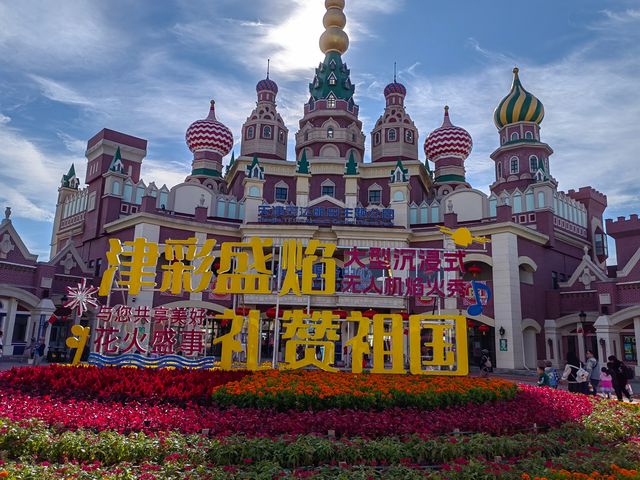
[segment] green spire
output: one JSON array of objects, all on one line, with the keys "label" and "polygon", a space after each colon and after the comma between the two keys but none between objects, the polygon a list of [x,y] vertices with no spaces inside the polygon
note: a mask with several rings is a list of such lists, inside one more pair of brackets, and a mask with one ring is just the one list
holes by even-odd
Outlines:
[{"label": "green spire", "polygon": [[408,182],[408,169],[404,168],[401,159],[398,159],[395,168],[391,172],[390,179],[390,183]]},{"label": "green spire", "polygon": [[118,146],[111,163],[109,167],[109,171],[112,171],[124,174],[124,165],[123,165],[121,156],[120,147]]},{"label": "green spire", "polygon": [[352,149],[350,153],[350,154],[346,167],[345,175],[357,175],[358,173],[357,165],[353,151]]},{"label": "green spire", "polygon": [[256,178],[264,181],[264,168],[260,164],[257,155],[254,155],[252,163],[250,166],[247,166],[247,177],[252,178]]},{"label": "green spire", "polygon": [[306,149],[303,149],[303,152],[301,157],[299,161],[298,162],[296,173],[305,174],[310,174],[309,167],[309,163],[307,159],[306,153]]},{"label": "green spire", "polygon": [[331,94],[337,99],[348,100],[352,99],[355,92],[355,87],[350,80],[350,71],[342,60],[341,54],[335,51],[331,51],[326,54],[325,59],[315,71],[315,76],[313,82],[309,84],[309,90],[312,98],[316,100],[325,99]]},{"label": "green spire", "polygon": [[228,174],[229,171],[235,162],[235,151],[232,151],[232,153],[231,158],[229,163],[226,167],[225,174]]},{"label": "green spire", "polygon": [[77,181],[76,182],[72,182],[73,179],[77,180],[76,178],[75,168],[73,162],[66,176],[63,173],[62,183],[62,187],[69,188],[76,188],[77,190]]}]

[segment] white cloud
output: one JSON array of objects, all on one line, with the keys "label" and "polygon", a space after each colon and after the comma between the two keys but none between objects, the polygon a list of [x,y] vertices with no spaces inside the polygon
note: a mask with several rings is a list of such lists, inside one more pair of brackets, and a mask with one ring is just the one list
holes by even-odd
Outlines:
[{"label": "white cloud", "polygon": [[126,31],[117,32],[110,27],[104,16],[104,10],[110,8],[106,3],[81,0],[58,2],[50,2],[45,0],[0,1],[0,64],[6,63],[35,71],[67,70],[71,68],[78,69],[90,69],[108,62],[112,52],[122,49],[125,45]]},{"label": "white cloud", "polygon": [[5,115],[1,113],[0,114],[0,124],[6,124],[10,122],[11,120],[11,118],[10,117]]},{"label": "white cloud", "polygon": [[84,106],[87,107],[91,107],[95,104],[90,99],[80,94],[71,87],[55,81],[51,79],[32,74],[28,76],[39,85],[42,95],[54,101],[67,104]]}]

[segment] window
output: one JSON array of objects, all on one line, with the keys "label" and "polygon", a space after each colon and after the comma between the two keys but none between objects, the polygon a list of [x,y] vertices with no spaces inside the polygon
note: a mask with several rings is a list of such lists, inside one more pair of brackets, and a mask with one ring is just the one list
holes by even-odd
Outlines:
[{"label": "window", "polygon": [[395,142],[397,138],[395,129],[388,129],[387,132],[387,141],[391,142]]},{"label": "window", "polygon": [[525,131],[525,139],[529,139],[529,140],[533,139],[533,133],[531,131],[527,131],[526,133]]},{"label": "window", "polygon": [[381,199],[382,191],[379,189],[373,189],[368,191],[368,197],[369,204],[377,204],[377,205],[381,204]]},{"label": "window", "polygon": [[283,130],[279,130],[279,134],[278,135],[280,144],[281,143],[285,143],[285,135]]},{"label": "window", "polygon": [[406,131],[405,129],[405,142],[408,143],[413,143],[413,133],[412,131],[407,129]]},{"label": "window", "polygon": [[380,132],[376,132],[374,135],[374,145],[379,145],[380,143]]},{"label": "window", "polygon": [[513,174],[517,174],[519,171],[519,161],[518,157],[511,157],[510,162],[510,173]]},{"label": "window", "polygon": [[309,140],[309,134],[310,133],[306,132],[304,134],[304,140],[307,141]]},{"label": "window", "polygon": [[95,267],[94,276],[96,277],[100,277],[101,273],[102,258],[98,258],[95,262]]},{"label": "window", "polygon": [[328,81],[329,85],[336,85],[336,77],[333,73],[328,77]]},{"label": "window", "polygon": [[270,126],[264,126],[263,129],[263,138],[267,138],[268,139],[272,138],[272,130]]},{"label": "window", "polygon": [[114,181],[112,185],[112,194],[115,195],[120,195],[120,190],[121,186],[120,182],[116,181]]},{"label": "window", "polygon": [[336,98],[332,95],[330,95],[327,99],[327,108],[332,109],[336,108]]},{"label": "window", "polygon": [[288,198],[288,188],[286,187],[276,186],[275,189],[275,200],[279,202],[286,202]]},{"label": "window", "polygon": [[249,139],[253,139],[255,136],[255,127],[251,126],[248,126],[246,130],[246,138]]},{"label": "window", "polygon": [[559,289],[558,272],[554,271],[551,272],[552,276],[552,288],[555,289]]},{"label": "window", "polygon": [[600,257],[608,256],[608,251],[606,237],[602,231],[598,229],[594,236],[595,250],[595,254]]},{"label": "window", "polygon": [[327,138],[333,139],[334,137],[334,129],[331,127],[330,126],[327,130]]},{"label": "window", "polygon": [[513,132],[512,134],[511,132],[510,140],[513,141],[518,140],[519,138],[519,134],[517,132]]},{"label": "window", "polygon": [[327,196],[334,197],[335,195],[335,186],[332,184],[326,183],[328,184],[323,184],[321,187],[321,195],[323,196]]},{"label": "window", "polygon": [[500,161],[498,164],[497,162],[497,178],[502,178],[502,165]]},{"label": "window", "polygon": [[538,160],[537,156],[533,155],[529,157],[530,163],[530,170],[532,173],[538,170]]}]

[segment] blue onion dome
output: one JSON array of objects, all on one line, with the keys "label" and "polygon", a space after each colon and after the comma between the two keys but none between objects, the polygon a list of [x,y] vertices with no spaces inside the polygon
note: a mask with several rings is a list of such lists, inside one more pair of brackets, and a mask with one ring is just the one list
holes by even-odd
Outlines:
[{"label": "blue onion dome", "polygon": [[494,112],[494,123],[499,130],[506,125],[518,122],[533,122],[540,124],[544,117],[544,108],[542,103],[533,95],[525,90],[520,81],[518,74],[519,69],[517,67],[513,69],[514,78],[511,90],[507,96],[499,103]]},{"label": "blue onion dome", "polygon": [[406,96],[406,87],[402,84],[398,82],[394,81],[386,86],[384,90],[384,93],[385,99],[388,95],[393,94],[401,94],[402,96]]},{"label": "blue onion dome", "polygon": [[278,87],[276,83],[267,77],[267,78],[259,81],[256,86],[256,90],[257,92],[266,91],[270,91],[277,95],[278,91]]}]

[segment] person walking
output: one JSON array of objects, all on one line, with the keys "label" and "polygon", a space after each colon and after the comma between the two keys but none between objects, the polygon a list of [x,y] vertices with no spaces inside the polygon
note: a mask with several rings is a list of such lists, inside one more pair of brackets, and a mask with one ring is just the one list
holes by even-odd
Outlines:
[{"label": "person walking", "polygon": [[589,394],[597,395],[598,391],[598,386],[600,382],[600,376],[601,372],[599,363],[592,350],[586,350],[586,357],[585,368],[589,374]]},{"label": "person walking", "polygon": [[585,378],[582,382],[578,377],[578,371],[582,368],[582,364],[579,360],[574,352],[569,352],[567,356],[567,362],[561,378],[564,381],[568,383],[568,391],[574,393],[582,393],[586,394],[588,393],[586,389],[588,382],[588,378]]},{"label": "person walking", "polygon": [[612,379],[611,375],[606,367],[601,367],[600,384],[600,393],[606,396],[607,399],[610,399],[613,392]]},{"label": "person walking", "polygon": [[549,378],[549,385],[551,388],[558,389],[559,376],[556,368],[555,368],[550,360],[546,360],[544,363],[545,368],[543,369]]},{"label": "person walking", "polygon": [[480,362],[481,377],[488,377],[492,367],[491,358],[490,360],[489,351],[486,349],[481,350],[482,356]]},{"label": "person walking", "polygon": [[538,365],[537,369],[538,379],[537,385],[539,386],[543,386],[550,387],[550,379],[548,375],[545,371],[545,367],[544,364],[540,364],[542,365]]},{"label": "person walking", "polygon": [[625,364],[616,357],[617,356],[612,355],[608,357],[607,368],[612,378],[613,388],[619,401],[623,401],[623,395],[627,397],[630,402],[634,402],[627,389],[627,385],[628,381],[625,372]]}]

